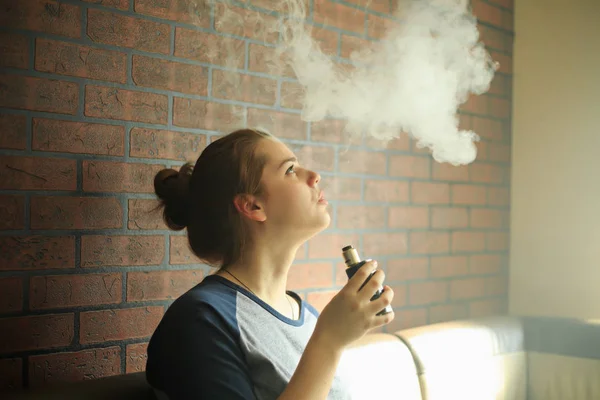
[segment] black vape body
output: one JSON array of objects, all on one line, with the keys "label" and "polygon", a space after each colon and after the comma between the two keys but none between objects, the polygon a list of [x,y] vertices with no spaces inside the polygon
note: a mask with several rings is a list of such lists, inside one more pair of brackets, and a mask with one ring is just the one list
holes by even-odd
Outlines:
[{"label": "black vape body", "polygon": [[[345,246],[342,250],[345,262],[347,266],[346,271],[348,278],[351,279],[356,272],[367,262],[371,260],[360,260],[357,252],[350,244],[349,246]],[[383,287],[379,287],[375,293],[371,298],[371,301],[375,300],[379,298],[383,292]],[[392,311],[392,307],[388,305],[385,309],[381,310],[377,315],[384,315]],[[375,272],[374,270],[361,286],[359,290],[362,289],[371,278]]]}]

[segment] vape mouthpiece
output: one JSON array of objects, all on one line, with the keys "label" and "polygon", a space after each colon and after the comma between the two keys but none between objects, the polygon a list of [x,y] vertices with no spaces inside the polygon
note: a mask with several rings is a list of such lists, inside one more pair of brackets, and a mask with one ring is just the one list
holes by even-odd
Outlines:
[{"label": "vape mouthpiece", "polygon": [[348,246],[343,247],[342,252],[345,263],[347,267],[350,267],[360,262],[361,261],[357,251],[352,245],[348,245]]}]

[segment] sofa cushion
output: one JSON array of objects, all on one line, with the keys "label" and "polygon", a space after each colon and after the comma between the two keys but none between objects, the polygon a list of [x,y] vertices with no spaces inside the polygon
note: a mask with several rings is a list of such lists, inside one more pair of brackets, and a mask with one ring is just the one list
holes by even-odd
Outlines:
[{"label": "sofa cushion", "polygon": [[566,318],[540,317],[522,317],[525,335],[525,345],[528,356],[528,399],[535,400],[563,400],[567,399],[590,400],[600,399],[600,337],[600,323],[591,321]]},{"label": "sofa cushion", "polygon": [[395,332],[408,346],[414,357],[419,375],[424,400],[454,399],[469,400],[520,400],[526,398],[526,355],[524,350],[523,329],[519,319],[508,317],[494,317],[441,323]]},{"label": "sofa cushion", "polygon": [[3,394],[3,400],[35,400],[39,399],[48,400],[141,400],[155,400],[156,398],[146,381],[144,372],[133,373],[71,383],[64,383],[50,384],[41,388],[21,391],[16,391],[11,393]]},{"label": "sofa cushion", "polygon": [[353,400],[362,400],[383,399],[422,400],[417,371],[412,356],[406,345],[395,336],[390,334],[377,333],[367,335],[360,340],[354,343],[352,347],[345,351],[340,362],[338,371],[345,382],[350,388]]}]

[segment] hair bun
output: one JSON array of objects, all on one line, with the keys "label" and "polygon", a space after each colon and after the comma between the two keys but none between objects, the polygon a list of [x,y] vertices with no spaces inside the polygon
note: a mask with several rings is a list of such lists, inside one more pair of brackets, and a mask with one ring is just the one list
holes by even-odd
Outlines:
[{"label": "hair bun", "polygon": [[163,213],[163,218],[168,227],[175,230],[179,230],[183,229],[188,225],[190,206],[189,202],[190,190],[190,184],[193,168],[191,164],[186,164],[178,171],[171,168],[159,171],[154,178],[154,183],[155,193],[160,199],[164,208]]}]

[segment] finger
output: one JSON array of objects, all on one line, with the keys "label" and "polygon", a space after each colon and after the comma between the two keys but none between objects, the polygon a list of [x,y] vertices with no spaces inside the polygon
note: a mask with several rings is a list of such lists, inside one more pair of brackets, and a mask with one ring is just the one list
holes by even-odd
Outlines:
[{"label": "finger", "polygon": [[377,328],[381,326],[386,325],[393,321],[395,317],[395,315],[394,311],[392,311],[388,313],[383,315],[377,316],[375,316],[373,320],[371,329]]},{"label": "finger", "polygon": [[367,306],[369,315],[373,315],[377,317],[381,317],[376,315],[378,313],[392,303],[394,296],[394,292],[392,288],[386,285],[383,292],[380,297],[370,302],[371,303]]},{"label": "finger", "polygon": [[371,276],[364,286],[359,292],[359,297],[361,301],[370,301],[373,296],[382,288],[383,282],[385,278],[385,274],[383,270],[377,269]]},{"label": "finger", "polygon": [[377,267],[377,261],[371,260],[365,263],[364,265],[359,268],[348,282],[345,287],[350,293],[354,293],[358,292],[362,285],[367,280],[369,276]]}]

